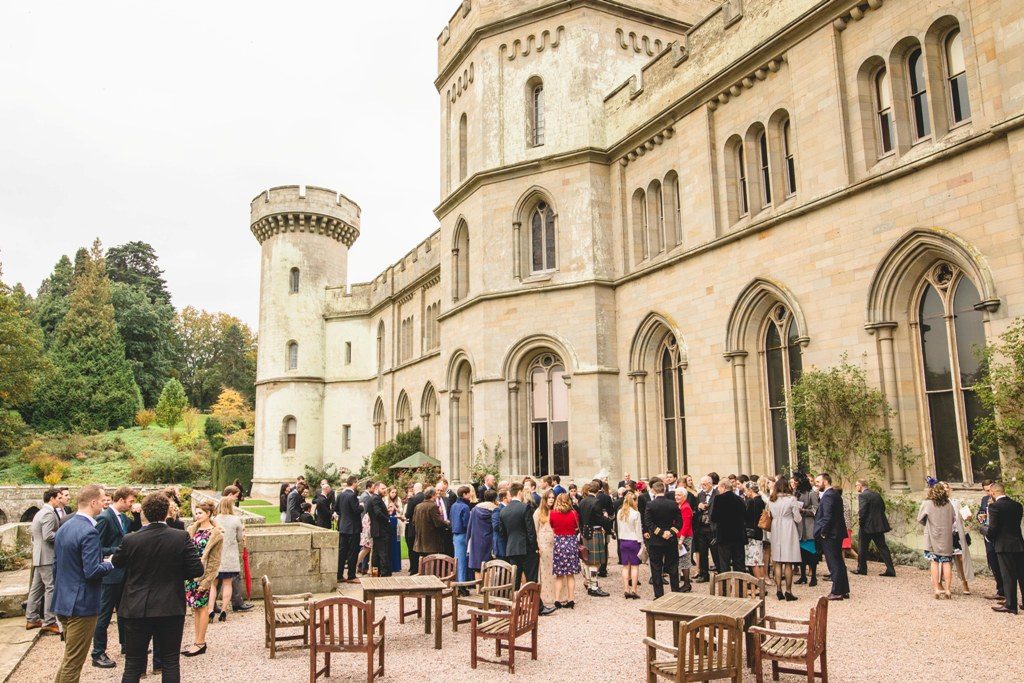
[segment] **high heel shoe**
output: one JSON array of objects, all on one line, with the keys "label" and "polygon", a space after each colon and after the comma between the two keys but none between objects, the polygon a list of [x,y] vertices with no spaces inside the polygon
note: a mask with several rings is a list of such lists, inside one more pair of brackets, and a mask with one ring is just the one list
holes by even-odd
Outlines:
[{"label": "high heel shoe", "polygon": [[227,612],[225,611],[221,611],[218,618],[218,621],[223,622],[225,622],[227,618]]},{"label": "high heel shoe", "polygon": [[207,646],[205,642],[201,645],[197,644],[193,644],[194,650],[184,650],[180,653],[186,657],[192,657],[200,655],[205,654],[207,650]]},{"label": "high heel shoe", "polygon": [[564,606],[569,609],[574,609],[575,605],[575,601],[569,601],[565,603],[564,602]]},{"label": "high heel shoe", "polygon": [[796,601],[797,597],[790,592],[786,592],[784,595],[786,601]]},{"label": "high heel shoe", "polygon": [[777,599],[781,601],[785,600],[785,596],[783,592],[781,591],[777,591],[776,593]]},{"label": "high heel shoe", "polygon": [[816,577],[812,577],[809,582],[808,584],[811,588],[817,586],[818,582]]}]

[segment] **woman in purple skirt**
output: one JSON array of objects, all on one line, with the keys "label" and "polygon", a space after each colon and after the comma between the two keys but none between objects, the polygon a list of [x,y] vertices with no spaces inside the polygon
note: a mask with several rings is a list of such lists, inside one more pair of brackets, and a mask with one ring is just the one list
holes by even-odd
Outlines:
[{"label": "woman in purple skirt", "polygon": [[[568,494],[564,493],[557,496],[554,507],[549,516],[549,523],[554,533],[553,560],[553,573],[555,577],[555,608],[565,608],[574,609],[575,574],[580,572],[579,549],[579,515],[573,508]],[[559,599],[564,593],[567,599],[564,603]]]},{"label": "woman in purple skirt", "polygon": [[627,492],[624,497],[622,505],[616,517],[619,556],[619,560],[624,591],[624,597],[628,599],[639,599],[639,553],[642,546],[642,531],[640,514],[637,507],[635,493]]}]

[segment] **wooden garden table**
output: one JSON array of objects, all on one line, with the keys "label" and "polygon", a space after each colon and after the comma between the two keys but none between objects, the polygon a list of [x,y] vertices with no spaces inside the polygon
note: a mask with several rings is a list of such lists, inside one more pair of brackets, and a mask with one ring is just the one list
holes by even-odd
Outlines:
[{"label": "wooden garden table", "polygon": [[[426,634],[431,634],[432,626],[434,634],[434,649],[442,649],[442,593],[449,587],[438,577],[430,575],[424,576],[415,575],[413,576],[398,576],[379,578],[362,578],[360,581],[365,601],[370,602],[372,615],[375,611],[375,601],[377,597],[400,596],[411,598],[423,597],[425,604],[424,630]],[[371,616],[371,622],[376,617]]]},{"label": "wooden garden table", "polygon": [[678,646],[679,624],[701,617],[714,614],[720,614],[744,620],[747,665],[752,668],[752,639],[746,631],[753,623],[755,617],[762,607],[763,601],[755,598],[739,598],[704,594],[669,592],[659,598],[644,605],[639,609],[646,614],[646,629],[648,638],[656,639],[656,621],[669,621],[672,625],[672,638],[674,645]]}]

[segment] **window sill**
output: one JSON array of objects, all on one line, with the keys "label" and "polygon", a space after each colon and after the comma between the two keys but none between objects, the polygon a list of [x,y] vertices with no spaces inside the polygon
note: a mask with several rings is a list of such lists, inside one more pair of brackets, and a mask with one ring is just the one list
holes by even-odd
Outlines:
[{"label": "window sill", "polygon": [[522,284],[529,284],[547,282],[551,281],[556,271],[548,271],[540,273],[536,273],[522,279]]}]

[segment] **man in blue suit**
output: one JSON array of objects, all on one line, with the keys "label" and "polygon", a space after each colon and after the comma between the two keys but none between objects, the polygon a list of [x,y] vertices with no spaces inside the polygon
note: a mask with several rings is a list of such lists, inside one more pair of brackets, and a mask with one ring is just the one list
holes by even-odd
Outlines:
[{"label": "man in blue suit", "polygon": [[55,537],[54,586],[52,610],[59,618],[65,633],[65,654],[54,683],[76,683],[80,677],[85,658],[89,653],[90,645],[100,611],[101,579],[113,569],[111,562],[103,559],[100,535],[96,529],[96,518],[103,510],[103,490],[99,485],[91,484],[83,487],[78,494],[78,512],[61,525]]},{"label": "man in blue suit", "polygon": [[841,497],[832,487],[832,481],[829,473],[822,473],[815,478],[815,484],[820,493],[820,500],[813,527],[813,536],[819,542],[832,579],[832,592],[827,596],[829,600],[849,599],[849,585],[847,568],[843,560],[842,542],[847,537],[847,532]]},{"label": "man in blue suit", "polygon": [[[123,486],[114,491],[111,504],[98,516],[96,529],[100,537],[102,556],[110,557],[117,551],[129,529],[130,523],[126,515],[135,502],[136,492],[131,487]],[[93,637],[93,646],[91,654],[93,666],[100,668],[113,668],[117,665],[107,654],[107,633],[114,608],[120,603],[124,576],[124,570],[116,568],[102,578],[100,611]],[[117,621],[118,639],[122,653],[125,648],[125,635],[124,620],[119,616]]]}]

